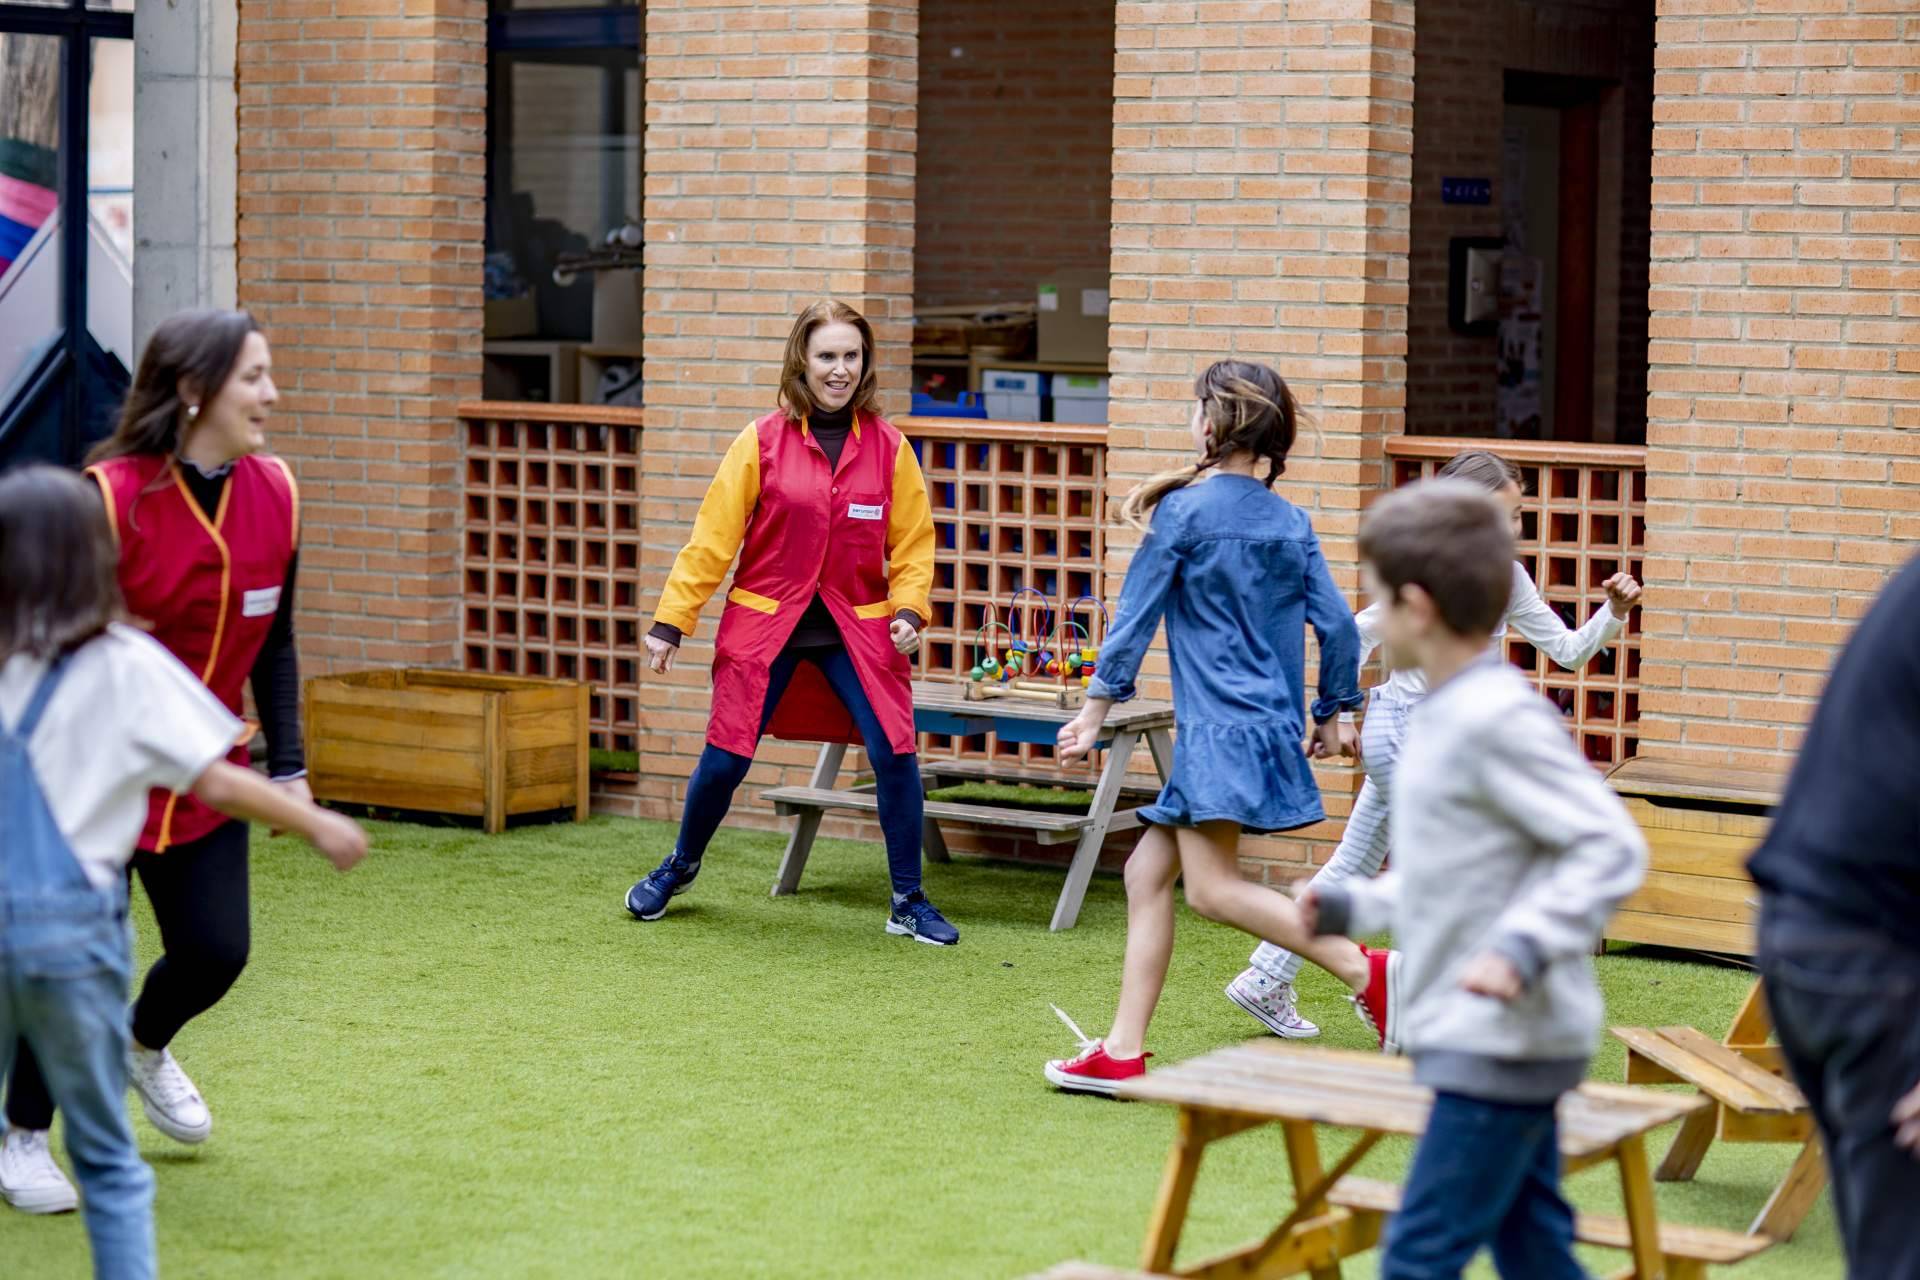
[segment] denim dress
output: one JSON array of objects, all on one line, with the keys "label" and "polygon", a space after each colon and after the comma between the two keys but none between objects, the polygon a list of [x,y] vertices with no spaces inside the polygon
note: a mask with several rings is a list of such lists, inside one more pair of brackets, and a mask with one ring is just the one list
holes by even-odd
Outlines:
[{"label": "denim dress", "polygon": [[1217,473],[1164,497],[1126,575],[1114,627],[1103,640],[1088,697],[1124,701],[1133,697],[1140,665],[1165,616],[1177,728],[1172,772],[1156,802],[1140,810],[1142,820],[1176,827],[1223,819],[1252,832],[1275,832],[1306,826],[1323,818],[1320,792],[1301,745],[1306,732],[1304,678],[1306,625],[1313,625],[1320,648],[1319,693],[1312,710],[1321,720],[1363,702],[1357,681],[1359,637],[1351,608],[1334,583],[1307,515],[1250,476]]}]

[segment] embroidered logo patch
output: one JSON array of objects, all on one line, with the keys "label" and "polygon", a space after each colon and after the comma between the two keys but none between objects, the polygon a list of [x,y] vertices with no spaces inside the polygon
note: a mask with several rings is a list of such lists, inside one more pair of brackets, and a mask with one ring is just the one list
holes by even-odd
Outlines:
[{"label": "embroidered logo patch", "polygon": [[270,615],[276,612],[282,593],[282,586],[269,587],[246,591],[243,596],[243,616],[251,618]]},{"label": "embroidered logo patch", "polygon": [[884,508],[879,504],[849,504],[848,515],[850,519],[861,520],[879,520],[883,518]]}]

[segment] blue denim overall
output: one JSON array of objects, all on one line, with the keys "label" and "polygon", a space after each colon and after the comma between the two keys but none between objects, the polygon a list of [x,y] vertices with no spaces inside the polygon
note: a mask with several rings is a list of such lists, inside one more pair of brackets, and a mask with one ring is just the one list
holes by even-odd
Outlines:
[{"label": "blue denim overall", "polygon": [[127,1010],[131,954],[124,881],[105,891],[93,886],[52,818],[26,747],[64,673],[64,659],[55,663],[38,684],[20,721],[10,730],[0,723],[0,1074],[10,1068],[16,1040],[23,1035],[33,1048],[65,1123],[66,1144],[81,1190],[97,1280],[148,1280],[156,1274],[152,1213],[153,1175],[139,1157],[125,1105],[130,1031]]}]

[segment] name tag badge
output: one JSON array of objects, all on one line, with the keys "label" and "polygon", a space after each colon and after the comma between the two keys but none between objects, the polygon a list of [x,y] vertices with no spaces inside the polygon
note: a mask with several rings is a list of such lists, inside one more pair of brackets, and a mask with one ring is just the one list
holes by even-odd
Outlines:
[{"label": "name tag badge", "polygon": [[883,505],[877,504],[850,504],[848,510],[849,519],[876,521],[882,519],[884,511]]},{"label": "name tag badge", "polygon": [[270,615],[276,612],[282,593],[282,586],[269,587],[246,591],[243,596],[242,616],[250,618]]}]

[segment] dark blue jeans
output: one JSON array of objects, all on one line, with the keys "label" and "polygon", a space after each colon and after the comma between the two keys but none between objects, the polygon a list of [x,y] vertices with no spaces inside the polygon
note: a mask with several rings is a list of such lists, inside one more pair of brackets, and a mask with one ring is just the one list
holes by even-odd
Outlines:
[{"label": "dark blue jeans", "polygon": [[1768,895],[1763,905],[1758,960],[1766,997],[1786,1062],[1815,1114],[1823,1138],[1835,1210],[1851,1276],[1876,1280],[1920,1280],[1920,1233],[1913,1220],[1920,1203],[1920,1158],[1896,1147],[1890,1116],[1897,1100],[1920,1085],[1920,957],[1913,946]]},{"label": "dark blue jeans", "polygon": [[[886,733],[861,686],[853,662],[842,645],[786,649],[773,661],[761,724],[762,734],[801,660],[815,665],[850,713],[862,736],[875,774],[879,813],[894,894],[907,895],[921,888],[921,848],[925,799],[916,753],[894,754]],[[700,859],[729,809],[734,794],[751,766],[752,758],[728,752],[708,744],[690,779],[676,851],[690,859]]]},{"label": "dark blue jeans", "polygon": [[1572,1257],[1573,1212],[1559,1192],[1560,1163],[1554,1105],[1513,1105],[1440,1092],[1408,1177],[1401,1211],[1390,1221],[1380,1280],[1455,1280],[1483,1247],[1491,1248],[1498,1273],[1507,1280],[1583,1280],[1586,1274]]}]

